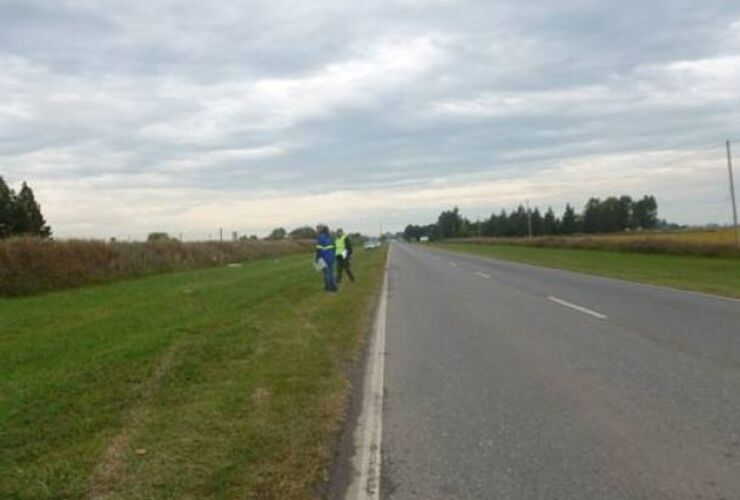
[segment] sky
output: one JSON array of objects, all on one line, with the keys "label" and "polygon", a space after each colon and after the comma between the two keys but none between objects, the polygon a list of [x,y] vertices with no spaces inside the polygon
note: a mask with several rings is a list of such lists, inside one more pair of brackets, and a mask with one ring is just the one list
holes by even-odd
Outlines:
[{"label": "sky", "polygon": [[434,220],[439,212],[457,205],[471,220],[525,203],[561,211],[567,201],[580,209],[591,196],[655,194],[661,218],[685,224],[726,223],[732,220],[724,140],[740,140],[740,3],[736,0],[606,0],[459,0],[264,0],[207,2],[188,0],[0,0],[0,176],[17,189],[24,180],[32,186],[57,237],[138,239],[155,230],[193,239],[216,237],[221,226],[226,233],[266,235],[275,226],[290,228],[320,222],[370,234]]}]

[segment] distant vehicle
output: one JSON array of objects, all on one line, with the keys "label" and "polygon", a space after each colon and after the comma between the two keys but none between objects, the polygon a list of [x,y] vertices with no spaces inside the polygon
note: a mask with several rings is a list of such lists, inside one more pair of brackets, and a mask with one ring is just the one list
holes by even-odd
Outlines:
[{"label": "distant vehicle", "polygon": [[379,240],[375,239],[368,239],[364,244],[364,249],[373,249],[378,248],[381,246],[381,242]]},{"label": "distant vehicle", "polygon": [[419,241],[423,243],[424,242],[429,242],[429,237],[427,236],[421,236],[419,239]]}]

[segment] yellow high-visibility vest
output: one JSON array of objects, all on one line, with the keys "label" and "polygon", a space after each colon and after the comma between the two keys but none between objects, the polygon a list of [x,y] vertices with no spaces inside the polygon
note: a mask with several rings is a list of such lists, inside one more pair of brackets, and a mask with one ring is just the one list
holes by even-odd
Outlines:
[{"label": "yellow high-visibility vest", "polygon": [[342,235],[341,237],[337,237],[335,241],[335,251],[337,256],[343,256],[343,254],[346,248],[345,240],[347,237],[347,235]]}]

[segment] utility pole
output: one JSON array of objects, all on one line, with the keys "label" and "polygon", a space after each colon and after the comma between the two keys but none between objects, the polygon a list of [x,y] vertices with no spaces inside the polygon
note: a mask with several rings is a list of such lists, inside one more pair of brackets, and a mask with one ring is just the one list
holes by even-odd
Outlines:
[{"label": "utility pole", "polygon": [[477,220],[477,228],[478,238],[482,237],[481,236],[481,224],[480,215],[478,215]]},{"label": "utility pole", "polygon": [[219,228],[219,236],[220,242],[223,242],[223,228]]},{"label": "utility pole", "polygon": [[731,143],[728,139],[726,142],[727,154],[728,172],[729,176],[730,190],[733,212],[733,224],[735,232],[735,242],[736,246],[740,246],[740,228],[738,228],[737,213],[734,184],[732,161],[731,152]]},{"label": "utility pole", "polygon": [[527,215],[528,233],[528,237],[531,239],[533,237],[532,232],[531,211],[530,212],[529,202],[530,201],[526,200],[526,211]]}]

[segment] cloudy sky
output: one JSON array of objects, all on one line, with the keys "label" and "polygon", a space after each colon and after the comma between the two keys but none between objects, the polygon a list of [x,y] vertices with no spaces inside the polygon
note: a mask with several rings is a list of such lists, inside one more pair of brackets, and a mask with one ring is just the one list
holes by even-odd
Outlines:
[{"label": "cloudy sky", "polygon": [[207,2],[186,0],[0,0],[0,175],[16,187],[26,179],[33,187],[57,236],[139,238],[156,229],[185,234],[186,238],[207,238],[218,230],[263,234],[276,225],[290,227],[322,221],[370,233],[433,220],[439,211],[456,204],[472,218],[524,202],[561,209],[567,200],[580,208],[590,195],[655,193],[663,217],[682,223],[727,222],[731,216],[723,140],[740,138],[740,3],[736,0],[559,0],[352,0],[264,0]]}]

